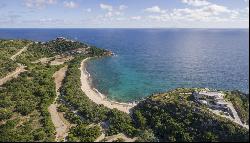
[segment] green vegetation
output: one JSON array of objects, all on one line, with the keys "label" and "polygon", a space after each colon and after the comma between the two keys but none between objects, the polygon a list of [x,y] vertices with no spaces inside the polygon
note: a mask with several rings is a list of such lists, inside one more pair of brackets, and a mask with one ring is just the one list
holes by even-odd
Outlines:
[{"label": "green vegetation", "polygon": [[[249,131],[230,121],[210,113],[204,108],[193,102],[191,95],[187,94],[180,94],[186,89],[178,89],[166,93],[152,96],[148,98],[144,101],[140,102],[134,109],[133,117],[138,128],[145,130],[152,130],[155,136],[161,141],[249,141]],[[187,89],[186,93],[190,92],[190,89]]]},{"label": "green vegetation", "polygon": [[[203,107],[192,101],[194,100],[190,93],[198,89],[189,89],[181,88],[162,94],[154,95],[142,101],[134,108],[131,115],[119,111],[115,109],[108,109],[102,105],[98,105],[91,101],[81,90],[80,76],[81,74],[79,69],[81,61],[88,57],[98,57],[112,54],[109,51],[101,49],[82,43],[61,38],[56,39],[48,42],[33,42],[25,40],[0,40],[0,78],[4,77],[10,72],[14,71],[19,62],[27,66],[27,71],[21,74],[16,78],[9,81],[0,87],[0,142],[30,141],[37,141],[39,142],[55,140],[55,129],[48,111],[48,107],[52,104],[56,96],[54,80],[52,77],[54,73],[67,64],[68,68],[62,87],[60,90],[61,96],[58,100],[60,104],[58,111],[63,112],[66,119],[75,126],[70,129],[67,139],[70,141],[92,142],[104,132],[107,136],[122,133],[130,137],[138,137],[137,142],[177,141],[249,141],[249,131],[226,119],[213,114]],[[243,122],[249,124],[249,96],[237,91],[226,92],[226,99],[231,101],[235,107],[240,117]],[[57,55],[69,55],[74,56],[74,59],[60,66],[52,66],[48,64],[31,63],[45,57],[50,58]],[[10,57],[29,44],[30,43],[28,50],[17,57],[15,61],[10,60]],[[125,141],[119,137],[115,142],[120,142]],[[99,126],[103,124],[103,129]]]},{"label": "green vegetation", "polygon": [[87,46],[89,45],[80,42],[67,40],[68,39],[57,38],[57,39],[43,43],[41,42],[31,43],[33,44],[29,45],[29,52],[26,52],[20,55],[19,59],[17,62],[27,65],[31,64],[30,63],[30,61],[35,61],[41,58],[48,57],[53,57],[57,55],[71,55],[75,56],[79,55],[94,56],[99,56],[108,55],[105,53],[110,53],[106,50],[97,48],[92,46]]},{"label": "green vegetation", "polygon": [[[112,135],[120,133],[124,133],[131,136],[135,135],[136,130],[133,126],[132,120],[128,114],[115,110],[111,110],[107,108],[102,105],[98,105],[93,102],[82,92],[81,87],[80,79],[79,78],[81,73],[79,69],[81,61],[86,57],[77,56],[74,60],[70,61],[64,82],[61,92],[63,96],[63,101],[67,103],[66,105],[69,109],[65,109],[65,106],[61,106],[59,110],[66,111],[65,118],[75,124],[81,125],[82,124],[92,124],[105,123],[109,125],[109,126],[106,132],[107,135]],[[75,130],[71,130],[72,138],[75,140],[82,140],[80,134],[76,134]],[[77,111],[77,114],[75,114],[71,111]]]},{"label": "green vegetation", "polygon": [[129,136],[132,137],[136,135],[138,131],[132,125],[132,120],[129,116],[124,113],[119,111],[116,109],[112,110],[110,110],[110,111],[107,115],[107,122],[109,126],[109,128],[107,132],[108,135],[112,135],[120,133],[124,133]]},{"label": "green vegetation", "polygon": [[0,38],[0,48],[15,48],[20,49],[24,47],[26,45],[32,41],[26,40],[1,40]]},{"label": "green vegetation", "polygon": [[230,101],[231,101],[236,110],[238,114],[241,119],[242,122],[249,125],[249,96],[248,94],[244,94],[238,91],[236,91],[228,92],[230,91],[226,92],[226,98]]},{"label": "green vegetation", "polygon": [[80,124],[80,125],[75,126],[77,127],[72,127],[70,130],[70,134],[68,136],[68,141],[71,142],[94,142],[98,136],[99,137],[101,134],[101,130],[100,132],[101,128],[98,126],[88,127],[88,126],[84,124]]},{"label": "green vegetation", "polygon": [[48,67],[41,65],[34,65],[32,70],[21,74],[18,78],[6,83],[0,91],[0,97],[1,101],[0,110],[5,114],[1,114],[1,122],[6,124],[0,124],[0,141],[54,141],[54,126],[52,123],[48,110],[48,106],[54,101],[55,96],[55,87],[52,76],[54,72],[58,70],[58,67]]},{"label": "green vegetation", "polygon": [[[45,47],[47,47],[49,48],[46,48],[46,52],[50,53],[51,54],[65,54],[65,52],[68,53],[72,50],[79,49],[79,48],[84,49],[85,49],[89,46],[88,45],[80,42],[75,41],[71,41],[63,38],[57,38],[57,39],[50,41],[44,44]],[[42,50],[44,49],[39,49]]]},{"label": "green vegetation", "polygon": [[124,142],[126,141],[122,138],[116,138],[118,139],[112,142]]},{"label": "green vegetation", "polygon": [[0,73],[0,78],[2,78],[8,74],[10,72],[14,71],[16,69],[17,65],[15,62],[10,59],[10,55],[13,55],[10,53],[14,53],[16,50],[17,52],[16,48],[5,48],[7,49],[0,48],[0,70],[1,68]]},{"label": "green vegetation", "polygon": [[2,78],[8,74],[10,72],[14,71],[16,69],[17,65],[17,64],[9,58],[13,55],[24,46],[28,44],[28,41],[16,40],[10,41],[12,40],[0,40],[0,78]]},{"label": "green vegetation", "polygon": [[[55,90],[54,80],[52,77],[53,74],[63,66],[54,66],[39,64],[32,64],[32,62],[41,58],[46,57],[54,56],[59,53],[66,53],[67,49],[56,50],[59,48],[47,43],[40,43],[42,42],[34,43],[34,42],[29,45],[28,51],[24,52],[18,56],[15,62],[10,60],[10,57],[16,53],[22,48],[32,41],[12,40],[0,40],[0,62],[1,68],[0,75],[3,76],[7,75],[10,72],[15,70],[17,63],[21,63],[26,65],[28,71],[19,75],[19,77],[8,82],[3,85],[0,89],[0,142],[9,141],[54,141],[55,137],[55,130],[50,115],[48,111],[48,106],[52,104],[56,95]],[[51,52],[47,45],[53,48],[55,52]],[[71,44],[72,47],[75,43]]]},{"label": "green vegetation", "polygon": [[158,140],[155,136],[152,130],[143,130],[139,133],[138,138],[136,141],[137,142],[158,142]]},{"label": "green vegetation", "polygon": [[[68,107],[76,109],[78,109],[79,114],[81,115],[84,120],[80,122],[88,123],[92,123],[93,122],[98,123],[106,118],[105,115],[107,111],[108,113],[108,109],[100,105],[98,105],[91,101],[82,91],[80,87],[81,87],[80,78],[79,78],[81,73],[79,69],[81,61],[86,57],[75,57],[69,64],[65,79],[64,78],[64,83],[61,92],[61,94],[65,96],[63,96],[63,100],[67,102]],[[79,121],[73,120],[72,121],[72,122],[76,123]],[[71,117],[69,113],[65,113],[69,116],[66,117]]]}]

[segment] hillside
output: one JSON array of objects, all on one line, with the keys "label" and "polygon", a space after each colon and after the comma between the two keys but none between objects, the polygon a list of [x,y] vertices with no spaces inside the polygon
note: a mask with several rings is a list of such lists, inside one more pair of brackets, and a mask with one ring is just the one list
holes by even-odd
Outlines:
[{"label": "hillside", "polygon": [[[116,109],[111,109],[93,102],[81,89],[80,75],[81,77],[80,65],[83,60],[89,57],[111,56],[112,52],[92,46],[82,42],[74,41],[61,37],[47,42],[38,42],[26,40],[0,40],[0,128],[0,142],[30,141],[75,141],[79,142],[98,141],[145,141],[149,142],[166,141],[249,141],[249,131],[238,124],[227,119],[212,113],[206,107],[195,102],[194,98],[192,94],[196,89],[178,89],[163,93],[153,95],[139,102],[139,104],[132,109],[131,114],[127,114]],[[224,91],[225,95],[225,99],[231,102],[235,108],[242,123],[249,124],[249,96],[237,91]],[[67,123],[67,127],[57,127],[54,121],[58,121],[63,125]],[[66,74],[54,77],[63,71]],[[60,79],[60,84],[57,83],[56,79]],[[52,120],[52,116],[57,119]],[[59,137],[58,130],[61,132]]]},{"label": "hillside", "polygon": [[[231,141],[249,141],[249,131],[234,123],[229,120],[216,115],[210,112],[203,106],[195,102],[193,97],[191,93],[194,92],[194,89],[177,89],[170,92],[154,95],[149,97],[145,100],[141,102],[134,108],[133,117],[138,128],[146,130],[152,131],[155,137],[156,137],[161,141],[202,141],[224,141],[222,142]],[[249,106],[248,101],[244,100],[247,102],[239,102],[237,105],[245,109],[244,106]],[[232,91],[232,97],[236,96]],[[249,112],[248,107],[246,112],[245,110],[244,113]]]},{"label": "hillside", "polygon": [[[67,65],[67,60],[73,58],[66,58],[70,56],[73,57],[81,55],[84,56],[101,56],[111,54],[107,50],[99,49],[86,44],[62,38],[58,38],[54,40],[46,42],[37,42],[25,40],[0,40],[0,79],[3,85],[0,85],[0,141],[55,141],[55,128],[52,122],[50,114],[48,111],[48,107],[53,103],[56,96],[53,74],[61,68]],[[51,63],[56,60],[61,61],[61,64],[53,65]],[[19,65],[25,68],[25,70],[18,70]],[[13,74],[16,68],[16,70],[21,71],[16,74]],[[1,79],[5,77],[9,78],[5,80]],[[16,58],[11,58],[14,54]]]}]

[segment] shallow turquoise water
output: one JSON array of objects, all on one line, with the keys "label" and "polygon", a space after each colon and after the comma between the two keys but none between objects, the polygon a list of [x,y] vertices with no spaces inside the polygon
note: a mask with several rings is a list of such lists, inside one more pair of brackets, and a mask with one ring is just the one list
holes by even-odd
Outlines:
[{"label": "shallow turquoise water", "polygon": [[147,29],[0,29],[0,38],[9,39],[28,39],[42,41],[47,41],[55,38],[61,36],[89,43],[98,47],[111,50],[117,54],[117,56],[97,59],[88,62],[87,69],[90,73],[93,79],[94,86],[100,91],[113,99],[121,101],[129,101],[139,99],[157,92],[161,92],[180,87],[204,87],[229,90],[240,90],[249,93],[249,30],[239,29]]}]

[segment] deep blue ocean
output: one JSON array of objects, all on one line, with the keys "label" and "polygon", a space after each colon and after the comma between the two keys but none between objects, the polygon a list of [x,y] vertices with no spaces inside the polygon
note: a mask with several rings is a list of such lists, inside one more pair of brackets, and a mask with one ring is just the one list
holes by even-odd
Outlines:
[{"label": "deep blue ocean", "polygon": [[103,58],[92,60],[87,64],[87,69],[93,78],[92,82],[97,89],[112,99],[120,101],[130,101],[139,99],[157,92],[162,92],[180,87],[203,87],[227,90],[239,90],[249,94],[249,29],[168,29],[0,29],[0,38],[5,39],[28,39],[40,41],[47,41],[55,38],[61,36],[88,43],[98,47],[108,49],[114,52],[117,56]]}]

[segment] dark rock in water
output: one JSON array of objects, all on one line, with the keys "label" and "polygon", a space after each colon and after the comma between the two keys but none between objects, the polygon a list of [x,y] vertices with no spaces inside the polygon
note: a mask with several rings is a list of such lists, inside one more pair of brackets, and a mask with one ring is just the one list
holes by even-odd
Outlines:
[{"label": "dark rock in water", "polygon": [[105,54],[103,55],[112,56],[114,55],[114,53],[110,51],[107,51],[103,53]]}]

